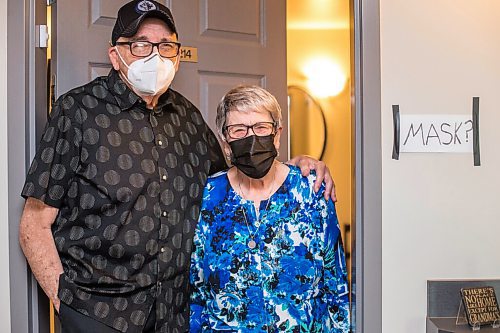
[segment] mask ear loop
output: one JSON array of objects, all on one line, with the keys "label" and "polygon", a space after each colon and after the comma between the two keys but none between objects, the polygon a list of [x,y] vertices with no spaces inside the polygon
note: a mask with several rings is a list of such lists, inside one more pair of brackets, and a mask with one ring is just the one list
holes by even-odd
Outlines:
[{"label": "mask ear loop", "polygon": [[[118,50],[117,46],[114,47],[122,63],[129,69],[130,69],[130,66],[125,62],[120,53]],[[124,73],[120,71],[121,75],[120,75],[129,85],[133,87],[133,85],[132,83]]]},{"label": "mask ear loop", "polygon": [[125,66],[129,69],[130,69],[129,65],[125,62],[120,53],[117,47],[118,46],[114,46],[115,49],[120,59]]}]

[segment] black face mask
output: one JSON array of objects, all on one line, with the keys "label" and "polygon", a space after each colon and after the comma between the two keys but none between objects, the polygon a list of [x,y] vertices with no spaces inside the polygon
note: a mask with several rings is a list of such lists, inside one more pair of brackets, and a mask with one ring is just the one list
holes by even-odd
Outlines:
[{"label": "black face mask", "polygon": [[269,171],[277,154],[274,144],[274,135],[264,136],[260,137],[255,135],[252,135],[229,143],[233,154],[232,163],[234,165],[246,175],[251,178],[258,179],[264,177]]}]

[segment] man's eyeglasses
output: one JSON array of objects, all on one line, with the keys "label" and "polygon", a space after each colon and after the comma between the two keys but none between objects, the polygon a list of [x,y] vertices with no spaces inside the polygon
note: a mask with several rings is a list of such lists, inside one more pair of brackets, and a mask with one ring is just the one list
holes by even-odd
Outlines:
[{"label": "man's eyeglasses", "polygon": [[130,50],[131,54],[138,57],[146,57],[152,54],[154,46],[156,46],[161,57],[170,58],[176,57],[179,53],[180,48],[181,44],[177,42],[166,42],[154,43],[147,41],[125,41],[123,42],[116,42],[116,45],[128,45]]},{"label": "man's eyeglasses", "polygon": [[249,128],[253,130],[251,131],[257,136],[267,136],[273,134],[275,130],[276,126],[276,122],[259,122],[252,125],[239,124],[229,125],[224,127],[224,130],[228,137],[232,139],[241,139],[247,136]]}]

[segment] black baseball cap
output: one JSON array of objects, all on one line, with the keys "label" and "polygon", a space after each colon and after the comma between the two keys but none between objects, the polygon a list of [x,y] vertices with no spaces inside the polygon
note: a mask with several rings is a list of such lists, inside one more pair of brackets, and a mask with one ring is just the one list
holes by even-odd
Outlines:
[{"label": "black baseball cap", "polygon": [[135,35],[141,23],[147,18],[158,18],[164,21],[173,33],[177,34],[173,17],[170,10],[165,6],[153,0],[136,0],[127,3],[119,9],[116,22],[112,32],[111,44],[116,46],[116,42],[119,37],[130,37]]}]

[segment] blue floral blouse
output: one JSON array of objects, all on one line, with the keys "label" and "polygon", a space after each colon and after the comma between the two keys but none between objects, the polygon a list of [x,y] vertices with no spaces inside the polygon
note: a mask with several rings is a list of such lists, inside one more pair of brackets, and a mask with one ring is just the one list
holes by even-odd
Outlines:
[{"label": "blue floral blouse", "polygon": [[[208,332],[217,331],[242,332],[349,332],[349,305],[344,252],[334,204],[331,200],[327,202],[320,191],[313,192],[314,175],[302,177],[298,168],[290,166],[290,171],[285,181],[269,200],[260,202],[260,215],[257,219],[253,202],[242,198],[231,187],[226,172],[221,172],[209,178],[205,187],[199,222],[195,233],[190,275],[191,285],[191,332]],[[254,248],[248,243],[253,239],[257,242]]]}]

